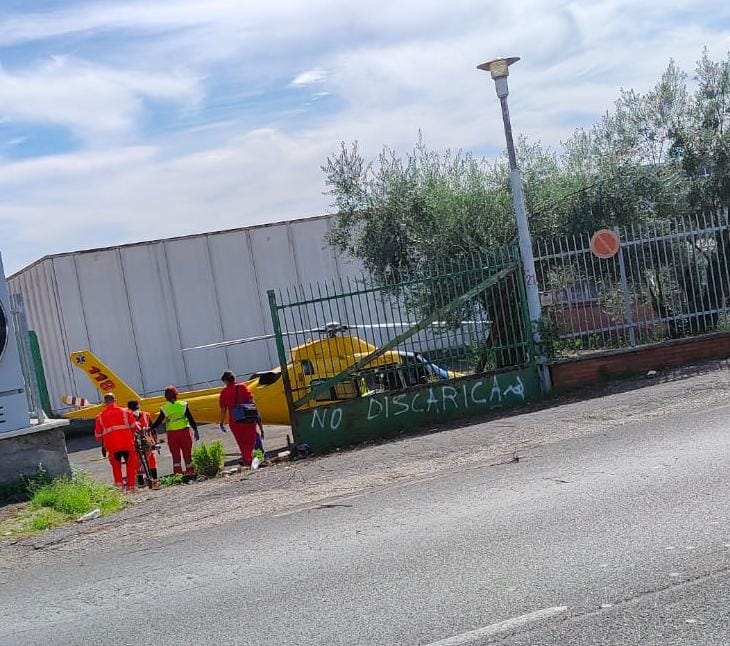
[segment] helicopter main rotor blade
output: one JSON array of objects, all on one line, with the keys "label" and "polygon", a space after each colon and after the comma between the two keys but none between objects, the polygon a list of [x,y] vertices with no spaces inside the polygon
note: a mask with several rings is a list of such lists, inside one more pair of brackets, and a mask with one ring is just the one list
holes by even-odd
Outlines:
[{"label": "helicopter main rotor blade", "polygon": [[343,324],[343,328],[362,329],[395,328],[404,328],[411,327],[417,324],[409,322],[397,323],[392,323],[387,323],[356,324],[348,325],[350,324]]},{"label": "helicopter main rotor blade", "polygon": [[[207,349],[213,349],[268,340],[276,338],[276,334],[261,335],[227,341],[206,344],[184,348],[180,351],[184,352],[189,351]],[[322,333],[321,329],[311,329],[307,330],[297,330],[289,332],[282,332],[282,336],[287,336],[302,335],[310,333]]]},{"label": "helicopter main rotor blade", "polygon": [[[282,336],[293,336],[311,334],[329,334],[346,331],[350,329],[399,329],[413,327],[417,323],[409,322],[395,323],[397,322],[361,324],[341,324],[337,322],[330,322],[323,327],[310,329],[281,332]],[[266,334],[249,337],[183,348],[183,352],[198,350],[223,348],[237,345],[268,340],[276,338],[276,334]],[[444,321],[433,321],[429,327],[444,328],[450,327],[450,324]],[[475,321],[461,321],[460,325],[469,325],[490,324],[489,320],[482,322]]]},{"label": "helicopter main rotor blade", "polygon": [[[361,324],[347,325],[349,324],[343,324],[342,328],[365,329],[392,328],[403,328],[414,327],[418,323],[410,322],[403,322],[401,323],[383,323]],[[487,320],[483,321],[467,320],[463,320],[459,322],[459,326],[476,325],[483,325],[491,323]],[[426,327],[436,327],[440,328],[451,327],[451,323],[444,321],[434,321]]]},{"label": "helicopter main rotor blade", "polygon": [[181,348],[183,352],[196,350],[211,349],[219,348],[259,341],[275,338],[275,334],[266,334],[268,335],[263,335],[233,340],[200,345],[185,348]]}]

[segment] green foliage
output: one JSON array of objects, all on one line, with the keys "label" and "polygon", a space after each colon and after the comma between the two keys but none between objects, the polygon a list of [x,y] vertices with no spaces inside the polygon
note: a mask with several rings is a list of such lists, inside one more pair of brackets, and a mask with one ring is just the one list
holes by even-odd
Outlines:
[{"label": "green foliage", "polygon": [[330,234],[330,242],[339,249],[363,260],[368,270],[383,283],[399,282],[425,263],[432,266],[448,259],[453,251],[462,256],[491,250],[509,242],[516,233],[511,217],[511,199],[508,190],[508,176],[503,163],[477,159],[469,153],[446,151],[442,153],[428,150],[421,138],[404,160],[386,146],[375,164],[368,164],[360,154],[356,143],[349,147],[343,144],[339,154],[329,157],[324,169],[339,219]]},{"label": "green foliage", "polygon": [[604,280],[599,283],[598,290],[598,301],[601,307],[609,316],[613,323],[619,323],[624,320],[626,307],[623,293],[621,287],[618,283],[611,281]]},{"label": "green foliage", "polygon": [[548,316],[544,316],[538,321],[537,330],[540,338],[541,354],[549,360],[552,360],[561,356],[559,344],[561,343],[560,338],[560,332],[558,324]]},{"label": "green foliage", "polygon": [[716,329],[721,332],[730,332],[730,313],[724,313],[719,316]]},{"label": "green foliage", "polygon": [[43,531],[55,527],[60,526],[68,522],[68,516],[54,509],[43,507],[34,514],[30,515],[28,519],[28,529],[33,532]]},{"label": "green foliage", "polygon": [[467,365],[469,370],[475,373],[487,372],[494,370],[498,367],[498,361],[497,352],[483,343],[472,341],[467,350]]},{"label": "green foliage", "polygon": [[22,502],[28,500],[37,489],[41,486],[49,483],[51,479],[42,465],[39,465],[37,470],[34,474],[22,477],[16,481],[0,485],[0,505],[16,502]]},{"label": "green foliage", "polygon": [[213,477],[219,473],[222,468],[224,463],[225,453],[224,447],[220,441],[217,440],[208,445],[203,442],[194,448],[192,456],[192,461],[196,471],[200,475],[208,477]]},{"label": "green foliage", "polygon": [[75,472],[70,478],[64,477],[54,479],[51,483],[38,487],[32,496],[30,503],[31,509],[49,508],[69,517],[75,517],[99,507],[103,516],[119,510],[124,506],[124,500],[122,495],[116,488],[106,484],[94,481],[82,472]]},{"label": "green foliage", "polygon": [[159,480],[162,487],[166,487],[180,485],[184,484],[184,478],[182,474],[171,474],[162,476]]}]

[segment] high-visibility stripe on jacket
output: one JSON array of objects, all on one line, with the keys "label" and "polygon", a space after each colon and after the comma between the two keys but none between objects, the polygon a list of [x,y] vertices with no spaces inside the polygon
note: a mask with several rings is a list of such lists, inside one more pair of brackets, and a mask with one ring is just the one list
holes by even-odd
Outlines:
[{"label": "high-visibility stripe on jacket", "polygon": [[[133,438],[134,429],[136,428],[135,421],[131,412],[127,409],[123,408],[116,404],[113,404],[105,407],[100,414],[96,417],[95,432],[96,437],[106,445],[111,438],[114,444],[125,443]],[[114,434],[113,438],[109,437]]]},{"label": "high-visibility stripe on jacket", "polygon": [[169,431],[181,430],[189,427],[189,422],[186,416],[187,410],[187,402],[185,401],[178,400],[174,402],[168,402],[163,405],[161,409],[165,417],[166,430]]}]

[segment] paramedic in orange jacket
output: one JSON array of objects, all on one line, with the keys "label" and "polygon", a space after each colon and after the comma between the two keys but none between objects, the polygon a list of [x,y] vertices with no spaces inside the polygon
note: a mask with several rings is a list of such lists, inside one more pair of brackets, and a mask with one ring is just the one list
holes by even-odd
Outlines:
[{"label": "paramedic in orange jacket", "polygon": [[[152,424],[150,414],[144,411],[139,408],[139,402],[135,400],[128,401],[128,408],[134,416],[137,427],[137,433],[143,438],[145,447],[145,454],[153,489],[159,489],[157,465],[157,455],[154,447],[157,445],[157,437],[155,432],[150,429]],[[137,485],[141,487],[145,486],[145,476],[142,465],[142,461],[138,460]]]},{"label": "paramedic in orange jacket", "polygon": [[120,407],[116,402],[114,394],[108,392],[104,397],[104,409],[95,418],[95,438],[102,443],[102,451],[106,453],[111,464],[115,486],[123,488],[122,460],[125,460],[127,491],[134,491],[138,462],[134,444],[134,435],[136,428],[134,417],[128,409]]}]

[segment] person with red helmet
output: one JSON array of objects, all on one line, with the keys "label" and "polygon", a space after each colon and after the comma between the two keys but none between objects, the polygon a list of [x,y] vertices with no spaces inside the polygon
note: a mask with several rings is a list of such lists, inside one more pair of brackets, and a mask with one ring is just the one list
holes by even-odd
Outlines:
[{"label": "person with red helmet", "polygon": [[118,406],[114,393],[105,393],[104,398],[104,408],[95,419],[95,438],[102,443],[102,453],[108,457],[113,473],[114,484],[120,489],[124,488],[124,479],[122,473],[122,461],[124,461],[126,472],[126,489],[131,492],[135,491],[135,485],[138,462],[134,443],[134,435],[136,428],[134,417],[128,409]]},{"label": "person with red helmet", "polygon": [[194,435],[195,441],[199,440],[198,426],[189,409],[187,402],[178,399],[178,390],[173,386],[168,386],[164,392],[166,403],[162,406],[158,417],[149,429],[154,432],[164,421],[166,427],[167,441],[172,456],[173,474],[183,474],[183,461],[185,466],[184,473],[191,477],[195,472],[192,463],[192,454],[193,438],[191,434],[191,428]]}]

